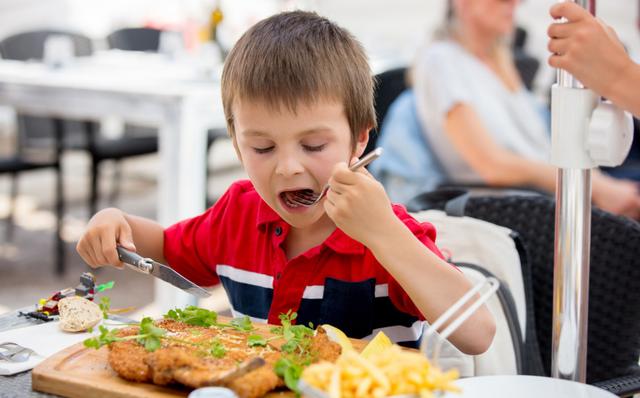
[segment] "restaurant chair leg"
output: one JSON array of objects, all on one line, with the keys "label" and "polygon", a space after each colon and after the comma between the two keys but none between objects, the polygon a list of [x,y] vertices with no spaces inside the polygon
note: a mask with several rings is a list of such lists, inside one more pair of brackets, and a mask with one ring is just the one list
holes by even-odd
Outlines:
[{"label": "restaurant chair leg", "polygon": [[15,227],[15,215],[17,198],[18,186],[18,173],[11,173],[10,178],[10,187],[9,204],[8,213],[6,221],[6,242],[12,242],[14,237]]}]

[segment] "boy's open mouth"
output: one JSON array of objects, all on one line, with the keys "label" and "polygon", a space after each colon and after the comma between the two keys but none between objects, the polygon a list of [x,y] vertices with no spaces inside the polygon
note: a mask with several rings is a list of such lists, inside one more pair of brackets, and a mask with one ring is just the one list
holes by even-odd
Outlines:
[{"label": "boy's open mouth", "polygon": [[300,203],[300,197],[311,197],[317,194],[311,189],[302,189],[300,190],[284,191],[280,193],[280,196],[285,205],[292,208],[302,207],[305,206],[303,203]]}]

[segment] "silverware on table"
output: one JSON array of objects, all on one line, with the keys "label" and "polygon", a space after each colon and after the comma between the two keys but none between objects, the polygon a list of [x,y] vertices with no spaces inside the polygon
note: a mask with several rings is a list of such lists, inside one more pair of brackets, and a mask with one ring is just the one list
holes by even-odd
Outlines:
[{"label": "silverware on table", "polygon": [[31,349],[12,342],[5,342],[0,344],[0,360],[11,362],[24,362],[28,360],[35,352]]}]

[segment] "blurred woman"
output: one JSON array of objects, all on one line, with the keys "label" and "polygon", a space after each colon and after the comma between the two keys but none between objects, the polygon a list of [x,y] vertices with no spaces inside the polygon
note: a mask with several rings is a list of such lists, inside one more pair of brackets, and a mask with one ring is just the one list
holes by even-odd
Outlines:
[{"label": "blurred woman", "polygon": [[[522,84],[511,55],[509,40],[514,28],[514,13],[519,0],[450,0],[445,26],[441,30],[438,40],[430,44],[419,56],[413,70],[413,78],[418,116],[429,141],[449,180],[458,183],[483,183],[494,186],[527,186],[550,192],[555,190],[556,168],[547,163],[550,141],[548,126],[543,116],[542,108]],[[592,180],[594,204],[606,210],[636,218],[640,218],[640,196],[636,182],[615,179],[596,171]]]}]

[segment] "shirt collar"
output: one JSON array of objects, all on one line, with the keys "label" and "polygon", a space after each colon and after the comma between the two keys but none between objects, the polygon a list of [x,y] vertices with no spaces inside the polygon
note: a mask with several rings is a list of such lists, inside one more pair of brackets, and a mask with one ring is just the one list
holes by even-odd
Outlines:
[{"label": "shirt collar", "polygon": [[257,226],[261,231],[265,231],[268,225],[274,222],[282,220],[278,213],[271,208],[265,201],[260,198],[257,215]]},{"label": "shirt collar", "polygon": [[[337,227],[336,230],[325,240],[321,246],[325,246],[338,253],[343,254],[362,254],[365,250],[365,246],[361,243],[353,239]],[[264,232],[269,230],[269,225],[278,222],[285,223],[276,211],[273,210],[265,201],[261,199],[258,207],[257,218],[257,226],[260,231]]]}]

